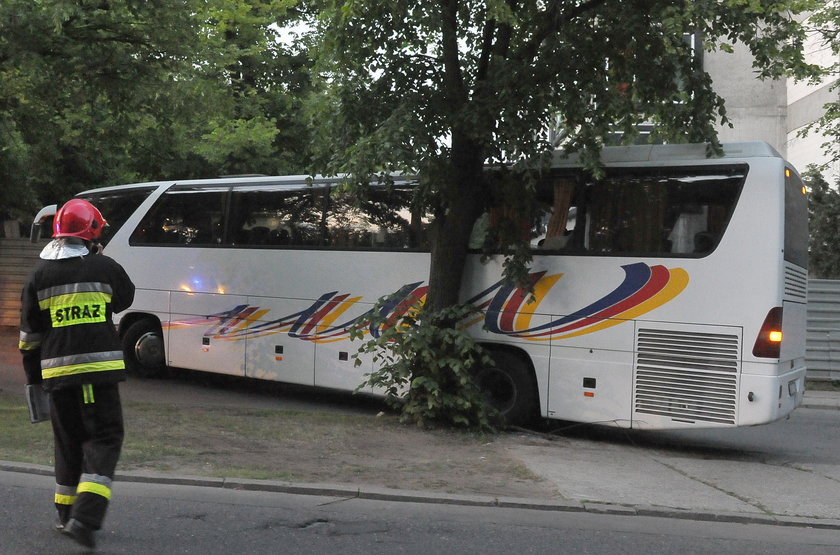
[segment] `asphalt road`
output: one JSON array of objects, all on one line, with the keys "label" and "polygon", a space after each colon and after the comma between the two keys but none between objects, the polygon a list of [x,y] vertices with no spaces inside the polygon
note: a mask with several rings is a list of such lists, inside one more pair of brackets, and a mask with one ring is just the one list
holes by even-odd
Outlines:
[{"label": "asphalt road", "polygon": [[[804,555],[837,553],[840,531],[646,517],[439,504],[408,503],[340,497],[297,495],[259,491],[224,490],[193,486],[123,483],[107,517],[106,528],[98,534],[98,554],[236,554],[266,553],[419,554],[442,553],[475,554],[542,553],[571,554],[686,554]],[[52,493],[51,477],[0,471],[0,525],[1,553],[23,555],[48,553],[69,554],[86,552],[50,529],[51,510],[43,499]]]}]

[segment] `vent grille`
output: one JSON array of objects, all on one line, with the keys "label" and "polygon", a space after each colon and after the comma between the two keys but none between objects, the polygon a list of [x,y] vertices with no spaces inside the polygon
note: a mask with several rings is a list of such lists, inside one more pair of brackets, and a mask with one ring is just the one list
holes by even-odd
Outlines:
[{"label": "vent grille", "polygon": [[808,276],[807,271],[793,265],[785,264],[784,294],[785,298],[794,301],[805,302],[807,297],[807,286]]},{"label": "vent grille", "polygon": [[735,425],[740,345],[738,335],[703,333],[671,330],[639,329],[637,339],[634,402],[634,412],[669,417],[673,420],[692,423],[700,421]]}]

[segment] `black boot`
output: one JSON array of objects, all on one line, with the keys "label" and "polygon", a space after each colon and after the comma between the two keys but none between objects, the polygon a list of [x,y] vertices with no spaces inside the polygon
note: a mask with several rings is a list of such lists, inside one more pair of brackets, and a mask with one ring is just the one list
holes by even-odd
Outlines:
[{"label": "black boot", "polygon": [[80,522],[75,519],[71,518],[66,524],[63,529],[63,533],[67,534],[78,543],[86,547],[91,548],[95,547],[94,530],[88,526]]},{"label": "black boot", "polygon": [[54,527],[58,532],[62,532],[69,518],[71,506],[67,505],[61,505],[57,507],[57,511],[55,520]]}]

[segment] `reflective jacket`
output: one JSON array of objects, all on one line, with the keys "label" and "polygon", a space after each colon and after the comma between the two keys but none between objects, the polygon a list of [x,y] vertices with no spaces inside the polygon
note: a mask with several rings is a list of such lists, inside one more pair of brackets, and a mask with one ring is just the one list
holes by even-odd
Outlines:
[{"label": "reflective jacket", "polygon": [[112,321],[112,315],[129,307],[133,301],[135,287],[122,267],[112,259],[100,254],[49,260],[42,260],[32,272],[23,290],[19,347],[22,353],[24,369],[27,375],[27,383],[37,383],[42,381],[46,390],[58,389],[65,385],[92,384],[117,382],[125,379],[125,367],[120,339]]}]

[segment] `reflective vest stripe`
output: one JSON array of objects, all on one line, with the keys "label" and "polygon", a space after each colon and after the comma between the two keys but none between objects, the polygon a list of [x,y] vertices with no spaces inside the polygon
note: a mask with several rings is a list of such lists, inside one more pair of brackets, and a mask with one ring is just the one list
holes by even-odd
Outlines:
[{"label": "reflective vest stripe", "polygon": [[42,377],[46,379],[78,374],[125,369],[122,351],[105,351],[107,352],[88,353],[41,360],[42,372]]},{"label": "reflective vest stripe", "polygon": [[47,379],[79,374],[117,370],[125,369],[125,364],[123,360],[112,360],[112,361],[89,363],[85,363],[60,367],[49,369],[42,369],[42,378]]},{"label": "reflective vest stripe", "polygon": [[92,384],[87,384],[83,385],[82,384],[83,400],[84,404],[94,404],[95,402],[93,388]]},{"label": "reflective vest stripe", "polygon": [[58,296],[78,293],[99,292],[106,293],[110,296],[114,292],[110,284],[98,282],[83,282],[49,287],[38,291],[38,295],[39,303],[49,298]]},{"label": "reflective vest stripe", "polygon": [[18,345],[18,349],[26,351],[35,350],[40,348],[41,342],[40,341],[34,342],[29,342],[19,341]]},{"label": "reflective vest stripe", "polygon": [[36,333],[20,331],[19,334],[19,341],[18,348],[21,350],[34,350],[40,347],[43,337],[41,333]]},{"label": "reflective vest stripe", "polygon": [[40,301],[39,305],[42,310],[49,310],[53,328],[69,326],[79,324],[106,322],[107,304],[111,302],[112,295],[104,292],[85,292],[83,293],[74,293],[49,297]]},{"label": "reflective vest stripe", "polygon": [[82,292],[80,293],[73,293],[48,297],[39,301],[39,307],[43,310],[60,307],[79,305],[88,302],[93,303],[106,302],[110,302],[112,298],[112,294],[101,292]]}]

